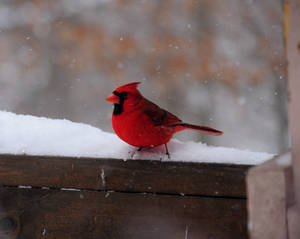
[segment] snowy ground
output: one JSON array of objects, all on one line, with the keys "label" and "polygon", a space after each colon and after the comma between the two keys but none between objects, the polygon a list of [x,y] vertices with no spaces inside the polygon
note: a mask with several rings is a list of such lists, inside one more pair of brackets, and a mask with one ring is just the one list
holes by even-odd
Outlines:
[{"label": "snowy ground", "polygon": [[[10,112],[0,111],[0,154],[7,154],[49,155],[61,156],[92,157],[128,159],[132,153],[136,148],[131,146],[120,140],[117,136],[86,124],[72,122],[68,120],[63,120],[43,118],[27,115],[18,115]],[[166,156],[164,147],[158,147],[140,152],[135,152],[134,159],[147,159],[169,161],[204,162],[226,163],[239,164],[259,164],[271,158],[273,155],[266,153],[251,152],[249,151],[230,148],[208,146],[199,142],[183,142],[176,140],[172,140],[168,145],[169,151],[171,155],[171,160]]]}]

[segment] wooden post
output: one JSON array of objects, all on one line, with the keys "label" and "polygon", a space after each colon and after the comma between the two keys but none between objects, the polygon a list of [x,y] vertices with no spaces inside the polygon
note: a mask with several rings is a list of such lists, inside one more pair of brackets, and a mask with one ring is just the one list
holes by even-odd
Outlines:
[{"label": "wooden post", "polygon": [[248,201],[248,226],[250,237],[252,239],[290,239],[288,236],[288,227],[286,218],[287,212],[287,208],[294,203],[293,197],[292,182],[291,156],[289,152],[284,154],[280,155],[265,163],[249,170],[247,177]]},{"label": "wooden post", "polygon": [[290,24],[288,38],[288,72],[290,99],[289,109],[290,119],[290,128],[292,143],[292,157],[293,169],[295,184],[295,193],[299,208],[300,196],[300,29],[299,25],[300,21],[300,0],[290,0]]},{"label": "wooden post", "polygon": [[[284,1],[283,17],[284,35],[286,45],[288,62],[288,78],[290,102],[289,103],[290,129],[292,144],[292,168],[289,162],[289,154],[283,154],[264,164],[250,170],[247,177],[248,195],[248,225],[251,239],[300,239],[300,230],[299,226],[300,218],[300,29],[299,25],[300,21],[300,0],[291,0],[289,1]],[[292,177],[294,181],[294,188],[292,181]],[[296,196],[296,203],[293,201]]]},{"label": "wooden post", "polygon": [[288,65],[288,72],[290,100],[289,108],[290,124],[290,129],[292,144],[292,159],[294,179],[296,202],[296,204],[288,209],[287,217],[288,225],[289,239],[296,239],[300,237],[300,230],[299,226],[300,216],[300,30],[299,26],[300,20],[300,0],[291,0],[287,3],[285,3],[288,7],[288,17],[284,17],[287,19],[286,30],[285,32],[287,45]]}]

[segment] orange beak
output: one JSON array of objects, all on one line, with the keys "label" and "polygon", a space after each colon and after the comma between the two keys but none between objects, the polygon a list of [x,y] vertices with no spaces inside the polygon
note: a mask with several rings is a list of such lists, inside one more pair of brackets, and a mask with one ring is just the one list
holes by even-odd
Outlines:
[{"label": "orange beak", "polygon": [[119,104],[120,102],[120,100],[118,96],[114,94],[110,94],[106,99],[106,101],[110,102],[114,104]]}]

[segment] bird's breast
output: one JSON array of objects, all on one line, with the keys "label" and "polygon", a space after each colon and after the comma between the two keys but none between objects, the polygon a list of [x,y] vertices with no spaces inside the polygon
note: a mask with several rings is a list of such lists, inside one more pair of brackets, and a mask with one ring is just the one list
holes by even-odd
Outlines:
[{"label": "bird's breast", "polygon": [[175,127],[168,127],[159,125],[155,125],[151,119],[145,114],[140,111],[134,111],[136,112],[123,113],[120,115],[113,115],[112,120],[112,125],[115,132],[121,139],[131,145],[138,147],[152,147],[164,144],[168,142],[171,138],[175,131]]}]

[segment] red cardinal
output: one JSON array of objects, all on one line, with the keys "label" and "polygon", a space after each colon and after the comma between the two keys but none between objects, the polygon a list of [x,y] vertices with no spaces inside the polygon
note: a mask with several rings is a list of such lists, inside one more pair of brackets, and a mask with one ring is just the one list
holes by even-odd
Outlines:
[{"label": "red cardinal", "polygon": [[167,144],[174,134],[186,129],[190,129],[210,135],[220,135],[224,133],[218,130],[205,126],[198,126],[182,122],[179,118],[143,97],[136,87],[141,83],[139,82],[134,82],[118,87],[112,94],[108,96],[106,100],[114,104],[114,109],[112,119],[112,125],[115,132],[122,140],[133,146],[139,147],[138,151],[145,147],[155,147],[164,144],[166,148],[166,154],[169,154],[166,143]]}]

